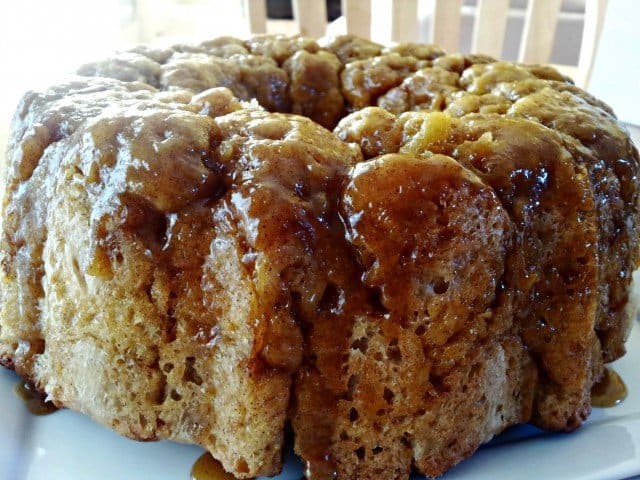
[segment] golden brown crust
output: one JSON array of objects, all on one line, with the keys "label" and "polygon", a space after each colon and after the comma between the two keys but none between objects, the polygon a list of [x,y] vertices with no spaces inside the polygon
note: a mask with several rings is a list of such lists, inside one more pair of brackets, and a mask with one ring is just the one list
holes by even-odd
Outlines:
[{"label": "golden brown crust", "polygon": [[319,40],[320,46],[336,55],[344,65],[356,60],[361,60],[380,55],[383,46],[369,40],[350,35],[341,35],[341,36],[325,38]]},{"label": "golden brown crust", "polygon": [[412,469],[438,476],[510,424],[530,421],[555,431],[577,428],[589,412],[589,391],[605,363],[622,355],[632,312],[627,303],[631,275],[638,262],[638,153],[608,107],[549,67],[510,64],[479,55],[446,54],[436,46],[414,44],[386,47],[351,36],[315,41],[304,37],[260,36],[245,41],[229,37],[159,50],[142,47],[81,67],[79,77],[45,91],[27,93],[15,114],[3,181],[0,251],[0,362],[31,381],[58,404],[77,409],[124,434],[139,439],[169,438],[203,445],[239,477],[273,474],[279,469],[285,420],[292,420],[296,447],[313,478],[406,478]]},{"label": "golden brown crust", "polygon": [[336,56],[326,51],[321,51],[313,54],[303,50],[297,52],[284,62],[283,68],[289,73],[290,85],[289,89],[292,101],[292,112],[308,117],[326,128],[332,128],[343,115],[344,107],[344,100],[340,88],[339,75],[342,65]]}]

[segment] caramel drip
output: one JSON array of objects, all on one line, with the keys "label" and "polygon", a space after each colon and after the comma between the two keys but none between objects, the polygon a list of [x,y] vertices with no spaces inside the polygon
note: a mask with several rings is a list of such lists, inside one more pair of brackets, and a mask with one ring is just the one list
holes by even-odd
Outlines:
[{"label": "caramel drip", "polygon": [[626,398],[628,393],[627,388],[623,380],[615,371],[608,367],[607,367],[602,378],[598,383],[594,385],[591,391],[591,403],[593,407],[599,407],[603,408],[615,406],[619,404]]},{"label": "caramel drip", "polygon": [[24,402],[24,404],[31,414],[41,416],[50,414],[59,409],[53,405],[53,403],[45,401],[44,396],[33,386],[28,382],[22,381],[16,385],[15,392]]},{"label": "caramel drip", "polygon": [[213,458],[210,453],[207,452],[200,456],[193,465],[190,476],[191,480],[236,480],[236,477],[226,471],[223,467],[220,462]]}]

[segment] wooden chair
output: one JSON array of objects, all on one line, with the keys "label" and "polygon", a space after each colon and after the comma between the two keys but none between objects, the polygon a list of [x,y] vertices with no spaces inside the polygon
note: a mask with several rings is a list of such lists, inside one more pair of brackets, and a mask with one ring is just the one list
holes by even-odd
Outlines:
[{"label": "wooden chair", "polygon": [[[385,28],[391,41],[415,41],[418,37],[418,0],[342,0],[343,17],[335,22],[343,22],[343,32],[369,38],[372,24],[379,28]],[[562,0],[528,0],[518,60],[525,63],[549,63],[558,17]],[[478,0],[474,24],[473,39],[471,51],[500,57],[504,41],[509,5],[509,0]],[[573,78],[579,86],[587,87],[591,73],[608,0],[586,0],[586,10],[578,66],[556,65],[559,69]],[[438,44],[448,51],[454,52],[458,50],[462,0],[432,0],[434,7],[432,15],[431,42]],[[324,0],[293,0],[294,31],[313,37],[323,36],[331,26],[327,24],[326,6]],[[265,0],[243,0],[246,21],[252,33],[266,33],[266,13]],[[381,1],[377,8],[382,5],[380,18],[372,19],[371,1]]]}]

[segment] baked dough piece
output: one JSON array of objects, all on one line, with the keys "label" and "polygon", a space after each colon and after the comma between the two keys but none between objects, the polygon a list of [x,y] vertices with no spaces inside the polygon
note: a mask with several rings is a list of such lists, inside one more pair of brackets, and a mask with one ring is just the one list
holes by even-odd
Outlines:
[{"label": "baked dough piece", "polygon": [[196,95],[175,91],[171,98],[148,86],[101,79],[81,79],[25,99],[16,117],[10,151],[13,159],[3,203],[3,240],[0,357],[57,404],[78,410],[128,436],[143,440],[166,438],[203,445],[240,477],[275,474],[279,470],[291,375],[301,360],[302,338],[289,310],[289,289],[283,285],[280,271],[309,257],[302,243],[291,240],[298,225],[305,227],[305,209],[320,215],[328,183],[360,158],[359,153],[304,117],[277,117],[254,106],[245,108],[224,88]]},{"label": "baked dough piece", "polygon": [[293,415],[296,450],[307,462],[307,476],[318,478],[407,478],[412,466],[429,475],[439,475],[500,430],[530,416],[536,373],[512,327],[512,297],[499,288],[505,265],[505,254],[513,233],[509,219],[492,190],[475,175],[448,157],[438,155],[428,158],[397,154],[378,157],[355,167],[341,201],[348,234],[360,258],[362,286],[336,284],[336,297],[345,299],[316,320],[306,342],[306,355],[312,358],[297,375]]},{"label": "baked dough piece", "polygon": [[[382,153],[389,148],[416,155],[447,154],[472,170],[495,191],[514,223],[516,233],[507,256],[503,287],[514,296],[514,321],[524,343],[539,367],[540,379],[537,385],[533,421],[542,427],[556,429],[573,429],[580,425],[590,411],[590,388],[602,373],[602,356],[595,332],[599,288],[597,240],[598,225],[594,196],[586,168],[573,158],[560,135],[532,122],[493,115],[469,115],[457,120],[443,113],[405,113],[397,119],[380,109],[370,108],[343,120],[336,130],[340,137],[367,145],[378,144]],[[375,138],[382,130],[388,138],[400,138],[399,142],[377,142]]]}]

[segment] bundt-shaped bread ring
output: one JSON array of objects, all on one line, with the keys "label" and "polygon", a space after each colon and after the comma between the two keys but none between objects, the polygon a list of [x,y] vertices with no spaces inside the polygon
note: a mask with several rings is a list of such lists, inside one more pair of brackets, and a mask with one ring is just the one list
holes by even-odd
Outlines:
[{"label": "bundt-shaped bread ring", "polygon": [[286,423],[293,427],[295,450],[305,460],[307,477],[352,479],[407,478],[412,470],[437,477],[510,425],[529,422],[554,431],[578,428],[590,412],[590,391],[607,363],[621,356],[635,306],[629,304],[631,275],[638,265],[639,208],[637,151],[609,108],[550,67],[499,62],[487,56],[447,54],[433,45],[407,44],[388,47],[350,36],[315,41],[304,37],[261,36],[244,41],[228,37],[164,49],[137,48],[80,68],[74,78],[47,90],[27,93],[15,113],[2,181],[4,188],[0,221],[0,362],[16,371],[58,405],[78,410],[123,434],[143,441],[164,438],[202,445],[231,472],[242,478],[278,473]]}]

